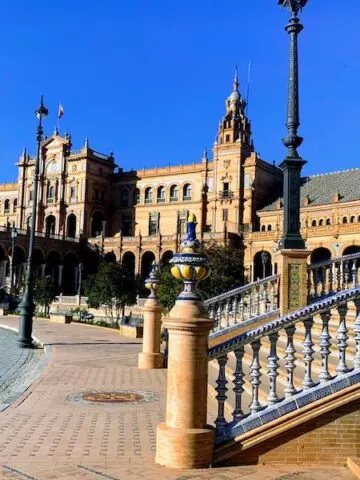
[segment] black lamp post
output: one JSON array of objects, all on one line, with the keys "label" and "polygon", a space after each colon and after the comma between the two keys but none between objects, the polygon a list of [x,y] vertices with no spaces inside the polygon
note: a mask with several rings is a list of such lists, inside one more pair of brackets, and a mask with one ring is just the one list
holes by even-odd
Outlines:
[{"label": "black lamp post", "polygon": [[23,299],[19,306],[20,311],[19,334],[18,343],[21,348],[32,348],[33,344],[32,337],[32,329],[34,308],[32,279],[33,279],[32,265],[33,263],[33,253],[36,225],[37,204],[41,148],[43,132],[42,122],[46,118],[48,111],[43,102],[43,97],[41,97],[41,102],[39,107],[35,112],[39,121],[37,129],[37,154],[35,168],[32,201],[32,212],[29,239],[28,256],[26,269],[24,294]]},{"label": "black lamp post", "polygon": [[12,242],[11,247],[11,253],[10,274],[10,294],[14,294],[14,259],[15,241],[18,235],[18,234],[17,230],[15,226],[15,222],[14,221],[10,231],[11,233],[11,238]]},{"label": "black lamp post", "polygon": [[263,270],[263,277],[261,278],[265,278],[266,276],[266,268],[270,258],[269,254],[265,251],[262,251],[261,254],[261,259]]},{"label": "black lamp post", "polygon": [[306,162],[298,155],[297,148],[302,144],[303,138],[298,135],[298,129],[300,125],[299,114],[299,86],[298,63],[298,35],[304,29],[298,17],[299,12],[304,8],[308,0],[277,0],[279,5],[289,10],[291,14],[289,24],[284,28],[290,36],[290,59],[288,93],[287,120],[286,125],[288,130],[288,134],[283,140],[284,145],[288,148],[288,152],[287,156],[280,166],[283,171],[284,181],[283,193],[284,201],[284,228],[283,237],[279,243],[279,249],[305,249],[305,243],[300,233],[300,193],[301,171]]}]

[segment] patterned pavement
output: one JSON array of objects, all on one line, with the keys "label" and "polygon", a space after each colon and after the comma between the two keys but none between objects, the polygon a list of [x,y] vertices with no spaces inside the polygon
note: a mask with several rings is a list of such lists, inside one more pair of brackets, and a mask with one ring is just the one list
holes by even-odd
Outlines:
[{"label": "patterned pavement", "polygon": [[[42,320],[35,322],[35,334],[43,341],[46,353],[39,363],[44,370],[25,392],[0,414],[0,479],[13,479],[48,480],[52,479],[155,480],[163,479],[182,480],[202,479],[213,480],[247,479],[282,480],[320,480],[351,479],[351,475],[344,469],[318,469],[260,466],[210,469],[199,471],[177,471],[158,466],[154,462],[156,442],[156,425],[164,420],[165,404],[166,370],[156,370],[150,371],[137,369],[137,355],[141,348],[141,341],[122,337],[114,330],[77,324],[61,325]],[[90,403],[83,401],[83,393],[102,392],[120,392],[145,392],[145,400],[132,403]],[[22,353],[15,353],[12,346],[7,368],[4,359],[2,368],[6,372],[23,362]],[[1,318],[0,323],[14,328],[17,324],[17,319]],[[14,338],[10,336],[3,344],[1,358],[7,355],[6,343],[13,346]]]}]

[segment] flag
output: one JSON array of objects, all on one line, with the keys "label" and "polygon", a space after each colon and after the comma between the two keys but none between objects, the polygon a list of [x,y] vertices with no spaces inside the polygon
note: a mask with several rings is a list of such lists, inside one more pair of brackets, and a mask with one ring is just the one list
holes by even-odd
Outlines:
[{"label": "flag", "polygon": [[62,118],[62,117],[64,114],[64,110],[61,104],[62,103],[59,103],[58,112],[58,119]]}]

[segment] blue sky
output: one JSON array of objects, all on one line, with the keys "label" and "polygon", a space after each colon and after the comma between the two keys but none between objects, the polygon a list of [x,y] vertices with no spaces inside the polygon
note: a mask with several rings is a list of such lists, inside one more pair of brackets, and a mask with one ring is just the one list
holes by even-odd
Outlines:
[{"label": "blue sky", "polygon": [[[212,147],[219,120],[224,111],[224,100],[231,90],[234,65],[238,63],[242,93],[246,92],[248,60],[253,64],[249,108],[256,149],[264,159],[279,163],[286,153],[281,141],[284,131],[287,88],[288,37],[283,28],[288,18],[287,13],[278,8],[276,0],[152,0],[127,1],[123,0],[60,0],[56,2],[45,0],[3,0],[0,33],[1,48],[0,63],[0,181],[14,181],[17,173],[14,165],[24,145],[34,153],[36,121],[33,113],[42,92],[50,112],[45,128],[50,136],[56,123],[57,102],[60,98],[65,111],[61,124],[62,133],[68,128],[73,137],[74,148],[80,147],[88,135],[92,147],[104,153],[114,151],[117,163],[125,169],[158,166],[199,160],[205,146]],[[360,32],[358,25],[360,2],[351,0],[342,8],[338,0],[310,0],[301,18],[305,26],[300,38],[301,82],[301,134],[306,138],[300,152],[308,162],[304,172],[309,174],[358,167],[360,158],[359,130],[360,100]]]}]

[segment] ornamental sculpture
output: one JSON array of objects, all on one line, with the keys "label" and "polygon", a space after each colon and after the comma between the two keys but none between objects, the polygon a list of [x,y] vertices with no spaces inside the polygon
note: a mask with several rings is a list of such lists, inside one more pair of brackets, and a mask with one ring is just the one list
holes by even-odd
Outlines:
[{"label": "ornamental sculpture", "polygon": [[157,292],[159,288],[160,284],[159,277],[159,265],[154,261],[151,266],[151,270],[148,277],[145,281],[145,287],[150,290],[150,294],[148,298],[157,298]]},{"label": "ornamental sculpture", "polygon": [[178,297],[179,300],[197,300],[202,299],[195,289],[198,282],[206,278],[210,272],[209,262],[207,256],[201,253],[200,254],[201,243],[196,237],[196,218],[194,214],[190,214],[188,218],[187,227],[187,234],[185,239],[180,246],[180,252],[174,255],[170,262],[172,264],[171,273],[175,278],[180,279],[184,282],[184,289]]},{"label": "ornamental sculpture", "polygon": [[278,5],[288,9],[291,13],[292,15],[296,17],[301,10],[306,6],[308,0],[278,0]]}]

